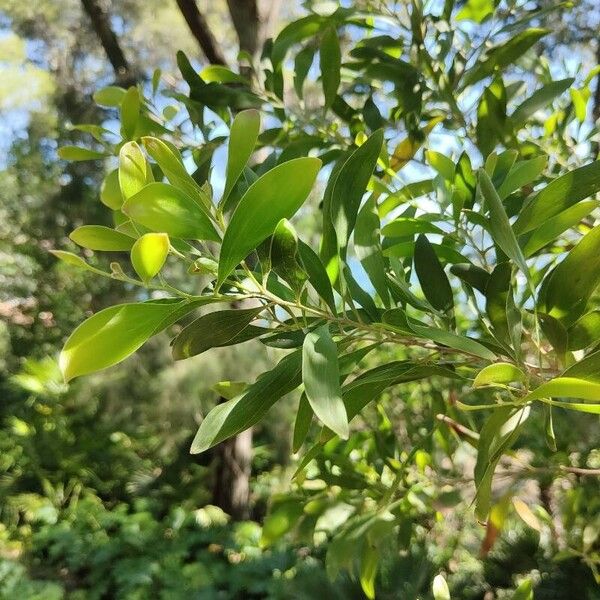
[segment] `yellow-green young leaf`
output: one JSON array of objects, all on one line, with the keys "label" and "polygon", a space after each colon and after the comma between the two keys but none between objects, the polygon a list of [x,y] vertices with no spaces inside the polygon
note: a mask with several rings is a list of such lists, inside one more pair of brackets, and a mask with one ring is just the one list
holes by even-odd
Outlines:
[{"label": "yellow-green young leaf", "polygon": [[427,161],[444,179],[451,182],[454,180],[455,172],[455,166],[452,160],[443,154],[431,150],[425,152]]},{"label": "yellow-green young leaf", "polygon": [[123,203],[123,198],[119,182],[119,173],[118,169],[114,169],[106,175],[101,185],[100,192],[100,199],[102,203],[113,210],[120,210]]},{"label": "yellow-green young leaf", "polygon": [[473,382],[473,388],[487,385],[500,384],[507,384],[513,382],[524,382],[526,378],[522,370],[511,363],[496,363],[487,366],[477,374]]},{"label": "yellow-green young leaf", "polygon": [[600,226],[597,226],[581,239],[544,282],[540,291],[540,303],[542,312],[560,320],[566,327],[575,322],[585,311],[588,302],[592,294],[600,282]]},{"label": "yellow-green young leaf", "polygon": [[[563,376],[547,382],[526,395],[523,399],[524,402],[539,399],[558,397],[571,398],[593,401],[600,401],[600,383],[589,380],[573,377]],[[566,407],[570,406],[565,402]]]},{"label": "yellow-green young leaf", "polygon": [[247,389],[248,385],[246,382],[232,381],[222,381],[217,383],[212,386],[212,390],[216,392],[220,396],[226,400],[230,400],[240,395]]},{"label": "yellow-green young leaf", "polygon": [[70,239],[82,247],[97,251],[129,251],[133,246],[135,239],[125,234],[110,228],[104,226],[90,225],[85,225],[74,230],[70,235]]},{"label": "yellow-green young leaf", "polygon": [[112,306],[97,313],[78,326],[65,343],[59,359],[59,365],[66,382],[76,377],[104,369],[120,362],[137,350],[151,337],[160,330],[163,323],[185,303],[180,302],[172,303],[147,302]]},{"label": "yellow-green young leaf", "polygon": [[119,107],[126,92],[126,90],[120,87],[114,86],[108,86],[96,91],[93,95],[93,99],[98,105],[106,107]]},{"label": "yellow-green young leaf", "polygon": [[327,325],[324,325],[306,335],[303,345],[302,360],[302,378],[307,398],[316,416],[328,427],[343,439],[347,439],[349,434],[348,418],[342,397],[337,347],[330,334]]},{"label": "yellow-green young leaf", "polygon": [[165,233],[146,233],[136,241],[131,250],[131,261],[135,271],[144,282],[147,282],[155,276],[161,270],[168,255],[169,249],[169,236]]},{"label": "yellow-green young leaf", "polygon": [[58,155],[61,159],[74,162],[92,160],[100,159],[105,157],[105,154],[86,148],[75,146],[64,146],[58,149]]},{"label": "yellow-green young leaf", "polygon": [[548,244],[558,239],[561,234],[568,229],[577,225],[598,206],[598,202],[594,201],[583,201],[548,219],[532,232],[523,249],[525,256],[529,257]]},{"label": "yellow-green young leaf", "polygon": [[157,138],[151,137],[143,137],[142,141],[148,153],[157,163],[170,183],[183,191],[191,198],[200,200],[199,204],[205,207],[209,207],[211,202],[209,198],[187,171],[178,150],[174,147]]},{"label": "yellow-green young leaf", "polygon": [[235,210],[224,235],[220,254],[217,287],[221,285],[226,278],[243,259],[273,232],[281,219],[292,217],[308,197],[322,162],[317,158],[304,157],[291,160],[277,166],[266,173],[253,183],[243,196]]},{"label": "yellow-green young leaf", "polygon": [[414,252],[414,262],[415,270],[425,297],[436,310],[449,311],[453,306],[453,294],[446,274],[436,254],[428,240],[422,233],[416,240]]},{"label": "yellow-green young leaf", "polygon": [[130,140],[134,137],[140,114],[140,96],[138,90],[134,85],[127,90],[122,99],[120,113],[121,111],[121,133],[124,139]]},{"label": "yellow-green young leaf", "polygon": [[269,331],[264,328],[250,325],[264,309],[264,305],[256,308],[246,309],[234,309],[212,312],[198,318],[183,329],[173,342],[173,356],[175,360],[185,359],[202,353],[214,347],[221,347],[241,343]]},{"label": "yellow-green young leaf", "polygon": [[154,231],[167,233],[169,236],[177,238],[219,241],[219,237],[209,218],[196,202],[179,189],[164,183],[151,183],[129,198],[124,204],[122,210],[134,221]]},{"label": "yellow-green young leaf", "polygon": [[363,592],[369,600],[374,600],[375,596],[375,580],[377,573],[379,558],[379,552],[371,545],[367,538],[364,542],[360,566],[360,581]]},{"label": "yellow-green young leaf", "polygon": [[516,512],[523,521],[530,527],[538,531],[541,531],[541,526],[539,521],[535,515],[524,501],[517,497],[513,497],[512,502]]},{"label": "yellow-green young leaf", "polygon": [[50,253],[63,262],[81,269],[87,270],[103,276],[110,277],[110,273],[105,272],[90,265],[82,258],[74,253],[57,250],[50,250]]},{"label": "yellow-green young leaf", "polygon": [[526,203],[514,225],[514,231],[520,235],[535,229],[544,223],[550,218],[560,213],[582,200],[591,196],[600,190],[600,161],[596,161],[572,171],[560,177],[556,178]]},{"label": "yellow-green young leaf", "polygon": [[202,452],[212,447],[222,441],[256,424],[276,401],[299,386],[301,382],[302,358],[301,352],[298,350],[286,356],[271,370],[263,374],[239,396],[212,409],[202,422],[192,444],[190,452],[194,454]]},{"label": "yellow-green young leaf", "polygon": [[123,198],[126,200],[141,190],[146,185],[148,177],[148,169],[146,160],[139,145],[135,142],[128,142],[122,146],[119,155],[119,166],[118,175],[120,187]]},{"label": "yellow-green young leaf", "polygon": [[325,108],[331,107],[336,97],[340,82],[341,54],[339,41],[335,27],[332,26],[325,29],[321,37],[320,50],[320,66],[322,83],[325,100]]},{"label": "yellow-green young leaf", "polygon": [[432,587],[432,592],[434,600],[451,600],[449,588],[447,583],[444,577],[440,573],[434,577]]},{"label": "yellow-green young leaf", "polygon": [[488,175],[482,168],[479,172],[479,183],[482,194],[490,214],[489,226],[492,237],[494,241],[502,250],[506,255],[512,259],[526,276],[529,280],[529,271],[524,256],[513,231],[501,200]]},{"label": "yellow-green young leaf", "polygon": [[572,102],[575,109],[575,114],[577,119],[581,124],[585,121],[587,113],[587,105],[590,95],[589,90],[572,88],[570,92]]},{"label": "yellow-green young leaf", "polygon": [[515,591],[513,595],[511,600],[534,600],[533,585],[531,578],[527,578],[521,582]]},{"label": "yellow-green young leaf", "polygon": [[221,65],[207,65],[200,73],[200,77],[207,83],[213,82],[222,83],[243,83],[248,84],[248,80],[240,74],[236,73]]},{"label": "yellow-green young leaf", "polygon": [[225,187],[220,204],[223,205],[226,201],[248,161],[255,147],[260,130],[260,113],[256,110],[250,109],[241,112],[237,114],[231,126],[228,150],[228,156]]},{"label": "yellow-green young leaf", "polygon": [[456,21],[465,20],[471,20],[477,23],[483,22],[488,16],[492,15],[495,9],[496,3],[494,0],[468,0],[465,3],[455,16]]}]

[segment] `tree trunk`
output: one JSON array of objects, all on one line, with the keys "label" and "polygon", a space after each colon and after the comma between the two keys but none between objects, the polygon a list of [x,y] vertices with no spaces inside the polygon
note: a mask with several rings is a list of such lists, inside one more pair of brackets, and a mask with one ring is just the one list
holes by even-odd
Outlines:
[{"label": "tree trunk", "polygon": [[132,69],[121,48],[117,37],[111,26],[109,15],[97,0],[81,0],[82,6],[90,18],[94,29],[113,68],[118,82],[126,86],[136,83],[137,76]]},{"label": "tree trunk", "polygon": [[215,447],[214,460],[215,476],[213,488],[213,503],[221,508],[235,520],[241,520],[249,518],[249,481],[251,469],[252,443],[252,427],[227,440]]},{"label": "tree trunk", "polygon": [[254,57],[260,52],[265,40],[273,34],[273,29],[279,9],[282,0],[227,0],[229,10],[239,41],[240,50],[247,52]]},{"label": "tree trunk", "polygon": [[219,47],[204,17],[199,11],[195,0],[176,0],[178,6],[190,30],[209,62],[212,64],[226,65],[226,61],[223,53]]},{"label": "tree trunk", "polygon": [[[596,77],[596,84],[593,103],[593,119],[596,123],[600,118],[600,72]],[[600,66],[600,37],[596,43],[596,65]]]}]

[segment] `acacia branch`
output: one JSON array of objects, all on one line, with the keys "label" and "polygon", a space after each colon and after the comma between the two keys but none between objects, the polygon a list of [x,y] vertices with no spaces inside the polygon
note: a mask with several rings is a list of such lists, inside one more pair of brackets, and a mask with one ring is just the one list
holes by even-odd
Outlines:
[{"label": "acacia branch", "polygon": [[109,15],[97,0],[81,0],[84,10],[89,17],[96,33],[119,82],[125,85],[135,83],[137,77],[126,58],[118,40],[117,36],[111,27]]},{"label": "acacia branch", "polygon": [[213,35],[204,16],[200,13],[195,0],[176,0],[178,6],[190,30],[209,62],[212,64],[227,65],[226,60]]}]

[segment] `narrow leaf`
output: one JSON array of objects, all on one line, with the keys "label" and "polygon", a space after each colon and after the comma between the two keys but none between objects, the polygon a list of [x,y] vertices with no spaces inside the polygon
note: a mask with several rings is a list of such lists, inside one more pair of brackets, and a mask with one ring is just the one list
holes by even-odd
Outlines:
[{"label": "narrow leaf", "polygon": [[347,439],[349,434],[348,418],[341,394],[339,366],[338,362],[337,347],[330,334],[326,324],[307,334],[304,341],[302,355],[302,377],[307,398],[316,416],[328,427],[343,439]]},{"label": "narrow leaf", "polygon": [[84,225],[76,229],[69,235],[70,239],[82,247],[97,251],[129,251],[133,246],[135,239],[118,231],[104,226],[90,225]]},{"label": "narrow leaf", "polygon": [[321,165],[321,160],[306,157],[291,160],[275,167],[252,184],[241,199],[232,216],[224,236],[220,255],[217,288],[221,285],[225,279],[242,260],[265,239],[272,234],[281,219],[292,217],[308,197]]}]

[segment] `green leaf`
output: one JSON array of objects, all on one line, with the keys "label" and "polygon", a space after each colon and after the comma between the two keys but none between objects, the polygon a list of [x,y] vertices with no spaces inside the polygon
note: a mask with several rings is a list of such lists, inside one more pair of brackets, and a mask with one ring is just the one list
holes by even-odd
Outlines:
[{"label": "green leaf", "polygon": [[93,272],[100,276],[110,277],[110,274],[94,267],[90,265],[82,258],[74,253],[57,250],[50,250],[50,253],[63,262],[76,267]]},{"label": "green leaf", "polygon": [[315,50],[316,49],[309,45],[298,52],[295,58],[294,71],[294,88],[299,99],[303,99],[303,90],[304,82],[306,78],[314,60]]},{"label": "green leaf", "polygon": [[180,360],[200,354],[212,348],[232,345],[246,341],[264,333],[268,330],[250,325],[264,309],[264,305],[256,308],[246,309],[234,309],[212,312],[201,316],[183,329],[173,342],[173,356],[175,360]]},{"label": "green leaf", "polygon": [[394,361],[379,366],[364,372],[342,388],[342,394],[349,421],[353,419],[367,404],[376,398],[388,387],[399,384],[437,376],[449,378],[458,378],[458,375],[451,370],[442,366],[427,364],[420,364],[407,361]]},{"label": "green leaf", "polygon": [[600,351],[596,351],[587,355],[578,362],[570,366],[562,375],[562,377],[571,377],[600,382]]},{"label": "green leaf", "polygon": [[239,74],[232,71],[227,67],[220,65],[207,65],[200,73],[200,77],[207,83],[213,82],[224,83],[238,83],[247,84],[248,82],[246,78]]},{"label": "green leaf", "polygon": [[339,41],[335,27],[331,26],[326,28],[321,37],[320,50],[320,66],[322,83],[325,100],[325,109],[330,108],[336,97],[340,82],[341,54]]},{"label": "green leaf", "polygon": [[416,325],[412,324],[411,328],[416,334],[423,338],[432,340],[437,343],[454,349],[459,350],[480,358],[491,361],[496,358],[495,354],[478,342],[470,337],[458,335],[441,329],[425,326]]},{"label": "green leaf", "polygon": [[540,39],[548,33],[546,29],[532,28],[524,31],[518,34],[512,38],[497,45],[486,52],[487,58],[478,61],[475,66],[465,72],[461,85],[461,89],[474,84],[483,79],[491,75],[497,70],[501,70],[517,61],[520,58]]},{"label": "green leaf", "polygon": [[157,163],[166,177],[172,185],[180,189],[206,209],[211,205],[210,199],[187,171],[183,163],[181,156],[176,148],[157,138],[147,136],[141,139],[148,153]]},{"label": "green leaf", "polygon": [[97,251],[129,251],[133,246],[135,239],[118,231],[104,226],[86,225],[77,228],[70,234],[69,238],[82,247]]},{"label": "green leaf", "polygon": [[451,159],[444,155],[435,151],[429,150],[425,154],[428,163],[447,181],[453,182],[455,174],[455,164]]},{"label": "green leaf", "polygon": [[600,338],[600,310],[596,310],[584,315],[568,329],[568,342],[567,349],[571,351],[580,350],[597,343]]},{"label": "green leaf", "polygon": [[521,369],[511,363],[500,362],[489,365],[482,369],[476,376],[472,385],[474,388],[488,385],[499,384],[507,384],[513,382],[525,382],[526,377]]},{"label": "green leaf", "polygon": [[557,240],[562,233],[578,224],[596,208],[599,206],[598,202],[590,200],[581,202],[548,219],[532,232],[523,249],[525,256],[529,257],[548,244]]},{"label": "green leaf", "polygon": [[408,217],[399,217],[382,228],[382,234],[388,237],[398,237],[411,236],[420,233],[433,233],[443,235],[444,231],[432,223],[420,218]]},{"label": "green leaf", "polygon": [[95,151],[90,149],[76,146],[64,146],[58,149],[58,155],[61,159],[74,162],[92,160],[106,158],[104,153]]},{"label": "green leaf", "polygon": [[98,371],[119,363],[137,350],[151,337],[160,331],[171,315],[187,305],[194,308],[193,304],[183,301],[175,303],[167,303],[151,302],[116,305],[100,311],[79,325],[67,340],[60,354],[59,365],[66,382],[76,377]]},{"label": "green leaf", "polygon": [[574,80],[573,77],[561,80],[552,82],[535,91],[532,95],[520,104],[510,117],[514,127],[518,129],[522,127],[536,112],[551,103],[555,98],[559,96],[573,84]]},{"label": "green leaf", "polygon": [[305,441],[309,431],[313,416],[313,411],[309,403],[305,393],[303,393],[300,398],[298,409],[294,423],[292,447],[292,452],[297,453]]},{"label": "green leaf", "polygon": [[482,194],[490,214],[489,226],[492,237],[494,241],[508,257],[512,259],[526,276],[529,280],[529,271],[522,251],[517,241],[501,200],[488,175],[482,168],[479,172],[479,183]]},{"label": "green leaf", "polygon": [[113,210],[120,210],[123,203],[123,198],[120,187],[119,180],[119,173],[118,169],[114,169],[106,175],[101,185],[100,192],[100,199],[102,203]]},{"label": "green leaf", "polygon": [[485,292],[486,302],[485,308],[493,328],[496,339],[508,347],[512,347],[517,354],[520,347],[521,317],[520,312],[514,308],[513,290],[511,284],[511,267],[508,262],[497,264],[489,278]]},{"label": "green leaf", "polygon": [[336,314],[336,305],[330,281],[325,268],[318,255],[306,244],[302,240],[298,240],[298,250],[301,260],[308,275],[309,281],[317,293],[325,302],[331,310],[333,314]]},{"label": "green leaf", "polygon": [[380,552],[375,548],[371,546],[368,539],[366,539],[363,544],[363,552],[361,557],[360,572],[360,581],[361,587],[366,597],[370,600],[375,600],[375,579],[377,574]]},{"label": "green leaf", "polygon": [[597,226],[581,239],[577,244],[550,274],[544,283],[540,292],[541,310],[560,321],[567,326],[575,322],[585,311],[588,302],[592,294],[600,282],[600,226]]},{"label": "green leaf", "polygon": [[154,231],[167,233],[169,236],[177,238],[219,241],[219,237],[213,225],[204,211],[192,199],[179,189],[164,183],[151,183],[129,198],[123,205],[123,212],[136,222]]},{"label": "green leaf", "polygon": [[122,99],[120,113],[121,111],[121,133],[124,139],[130,140],[134,138],[137,126],[140,116],[140,96],[137,87],[131,86],[126,92]]},{"label": "green leaf", "polygon": [[98,105],[106,107],[119,107],[127,90],[117,86],[108,86],[96,91],[93,95],[93,99]]},{"label": "green leaf", "polygon": [[302,378],[307,398],[316,416],[328,427],[343,439],[347,439],[349,435],[349,429],[346,411],[341,395],[340,376],[337,351],[337,347],[331,336],[327,325],[324,325],[306,335],[303,345],[302,354]]},{"label": "green leaf", "polygon": [[503,200],[511,193],[531,183],[536,180],[546,167],[547,161],[547,156],[544,155],[528,160],[517,162],[507,175],[498,189],[498,195]]},{"label": "green leaf", "polygon": [[[328,225],[333,224],[333,229],[337,244],[330,244],[330,251],[337,246],[341,251],[341,257],[344,258],[350,235],[354,228],[361,200],[374,170],[383,144],[383,131],[379,130],[369,137],[366,142],[352,153],[339,170],[333,184],[330,199],[325,198],[323,207],[324,219],[329,221]],[[326,227],[324,233],[323,247],[329,242],[325,238],[332,231]],[[324,257],[327,266],[329,264],[330,256]]]},{"label": "green leaf", "polygon": [[217,406],[211,410],[203,421],[192,443],[190,452],[194,454],[201,453],[222,441],[256,424],[276,401],[299,386],[301,382],[302,362],[302,355],[300,351],[295,351],[282,359],[273,369],[263,374],[238,397]]},{"label": "green leaf", "polygon": [[125,200],[142,190],[148,181],[148,169],[146,160],[139,145],[135,142],[128,142],[122,146],[119,155],[119,169],[118,174],[120,187],[122,195]]},{"label": "green leaf", "polygon": [[270,250],[270,262],[272,270],[299,295],[308,276],[298,261],[298,240],[297,235],[294,229],[287,219],[282,219],[276,227],[271,239]]},{"label": "green leaf", "polygon": [[220,204],[224,206],[232,190],[243,171],[256,145],[260,129],[260,113],[256,110],[250,109],[237,114],[231,126],[229,139],[228,156],[225,187]]},{"label": "green leaf", "polygon": [[432,179],[428,179],[426,180],[418,181],[408,184],[396,192],[388,196],[379,206],[379,213],[381,218],[385,217],[390,212],[400,205],[408,200],[412,200],[424,195],[432,192],[434,188]]},{"label": "green leaf", "polygon": [[443,311],[448,311],[452,309],[454,301],[452,290],[445,272],[436,254],[428,240],[422,233],[417,239],[415,244],[414,261],[415,270],[425,297],[435,309]]},{"label": "green leaf", "polygon": [[464,282],[480,292],[484,294],[490,278],[490,274],[488,272],[481,268],[471,264],[459,264],[451,265],[450,272],[461,279]]},{"label": "green leaf", "polygon": [[596,161],[585,166],[571,171],[560,177],[556,178],[526,203],[514,225],[515,232],[520,235],[537,228],[551,218],[582,200],[600,191],[600,161]]},{"label": "green leaf", "polygon": [[358,213],[354,235],[354,248],[356,254],[381,300],[385,306],[389,308],[389,295],[387,283],[386,266],[382,252],[380,237],[380,222],[374,195],[371,195]]},{"label": "green leaf", "polygon": [[[496,6],[498,2],[494,0],[468,0],[465,3],[455,16],[456,21],[465,20],[470,20],[478,23],[482,23],[488,17],[493,14]],[[439,600],[436,597],[435,600]]]},{"label": "green leaf", "polygon": [[501,406],[495,410],[485,423],[480,433],[477,458],[474,473],[475,482],[477,487],[475,512],[477,517],[483,521],[488,515],[491,503],[491,486],[494,471],[502,455],[513,445],[524,422],[529,417],[530,408],[526,407],[516,410],[510,407]]},{"label": "green leaf", "polygon": [[[524,402],[539,399],[558,397],[574,398],[593,401],[600,401],[600,383],[574,377],[564,376],[564,375],[545,383],[528,394],[521,400]],[[564,407],[568,407],[568,403],[564,403]],[[600,410],[600,407],[593,409]]]},{"label": "green leaf", "polygon": [[163,233],[146,233],[136,241],[131,250],[131,261],[135,271],[142,280],[147,283],[151,279],[162,269],[169,252],[169,238],[167,234]]},{"label": "green leaf", "polygon": [[278,502],[269,512],[264,520],[260,542],[261,548],[267,548],[273,544],[293,528],[304,513],[304,504],[300,499],[296,498],[284,497],[282,501]]},{"label": "green leaf", "polygon": [[533,585],[531,578],[528,577],[520,583],[512,597],[512,600],[534,600]]},{"label": "green leaf", "polygon": [[284,59],[286,54],[290,47],[299,42],[318,33],[323,26],[327,21],[327,19],[317,14],[312,14],[303,18],[293,21],[285,27],[281,31],[274,41],[271,52],[271,59],[274,69],[278,69]]},{"label": "green leaf", "polygon": [[292,217],[308,197],[322,163],[318,159],[306,157],[291,160],[277,166],[266,173],[250,186],[240,201],[234,212],[224,235],[219,262],[219,271],[217,283],[217,289],[238,264],[265,239],[272,234],[280,219]]}]

